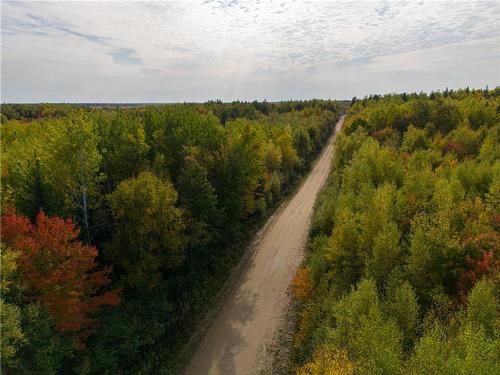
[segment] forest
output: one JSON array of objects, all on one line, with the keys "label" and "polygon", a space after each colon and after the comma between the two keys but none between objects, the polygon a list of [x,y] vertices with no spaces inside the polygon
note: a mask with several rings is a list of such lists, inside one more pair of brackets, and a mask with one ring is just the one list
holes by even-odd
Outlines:
[{"label": "forest", "polygon": [[293,370],[298,375],[327,374],[450,374],[496,374],[500,373],[500,128],[500,87],[493,90],[465,90],[366,97],[352,102],[348,110],[343,132],[337,140],[332,170],[327,185],[316,203],[307,258],[294,279],[293,289],[298,305],[297,324],[293,342]]},{"label": "forest", "polygon": [[[1,104],[1,230],[1,345],[2,369],[7,374],[106,374],[175,372],[182,363],[183,349],[200,320],[209,309],[232,267],[237,263],[255,231],[298,183],[330,135],[345,105],[334,101],[313,100],[280,102],[247,102],[162,105],[129,108],[80,106],[53,104]],[[484,138],[487,132],[482,124],[473,134]],[[489,176],[489,164],[484,161],[484,173]]]}]

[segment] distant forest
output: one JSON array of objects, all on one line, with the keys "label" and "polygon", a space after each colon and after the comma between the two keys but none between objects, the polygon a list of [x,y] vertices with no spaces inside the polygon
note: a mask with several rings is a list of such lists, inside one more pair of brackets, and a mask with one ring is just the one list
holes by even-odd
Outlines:
[{"label": "distant forest", "polygon": [[127,108],[42,104],[2,104],[1,109],[2,218],[1,267],[2,370],[9,374],[106,374],[175,372],[182,360],[183,349],[200,320],[208,310],[232,267],[238,262],[246,245],[258,227],[304,175],[330,135],[345,105],[334,101],[313,100],[274,103],[251,102],[162,105]]},{"label": "distant forest", "polygon": [[292,284],[298,302],[298,320],[294,343],[294,370],[297,375],[330,374],[410,374],[421,375],[450,374],[500,374],[500,88],[493,90],[463,90],[438,93],[373,96],[353,101],[345,121],[345,127],[337,141],[331,176],[316,205],[308,257]]}]

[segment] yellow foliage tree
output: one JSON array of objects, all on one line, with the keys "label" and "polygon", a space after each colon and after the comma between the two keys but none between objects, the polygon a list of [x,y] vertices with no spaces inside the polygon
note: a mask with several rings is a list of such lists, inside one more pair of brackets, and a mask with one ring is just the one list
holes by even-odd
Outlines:
[{"label": "yellow foliage tree", "polygon": [[349,360],[345,349],[340,350],[331,348],[321,347],[315,351],[314,355],[311,361],[303,365],[297,370],[296,375],[350,375],[354,374],[355,367]]}]

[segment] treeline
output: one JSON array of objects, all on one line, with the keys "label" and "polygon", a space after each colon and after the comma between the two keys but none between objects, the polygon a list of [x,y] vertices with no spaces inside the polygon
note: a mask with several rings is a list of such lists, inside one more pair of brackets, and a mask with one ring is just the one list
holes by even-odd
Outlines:
[{"label": "treeline", "polygon": [[295,103],[219,103],[154,106],[129,109],[87,108],[59,105],[2,105],[2,277],[1,281],[2,327],[2,369],[10,374],[23,373],[47,374],[62,373],[99,374],[171,372],[178,363],[179,354],[220,288],[231,267],[236,263],[254,230],[303,174],[330,134],[339,115],[340,105],[327,100]]},{"label": "treeline", "polygon": [[[301,101],[293,100],[276,102],[258,101],[249,102],[245,101],[236,101],[229,103],[225,103],[220,100],[206,102],[201,107],[204,111],[208,110],[218,117],[223,124],[229,120],[244,117],[250,119],[257,119],[263,115],[268,116],[271,112],[284,113],[294,111],[301,111],[307,108],[313,107],[334,112],[338,111],[339,105],[343,106],[349,103],[330,100],[313,99]],[[30,120],[48,117],[62,117],[66,116],[76,108],[104,110],[104,109],[113,110],[121,109],[144,108],[159,105],[148,103],[92,103],[70,104],[52,104],[48,103],[32,104],[20,104],[2,104],[1,117],[2,122],[13,120]],[[183,103],[184,107],[200,108],[200,104],[196,103]],[[178,106],[178,104],[164,104],[161,106]]]},{"label": "treeline", "polygon": [[333,169],[328,184],[317,202],[308,257],[294,281],[294,290],[299,302],[298,324],[294,344],[296,374],[498,374],[500,370],[500,233],[500,92],[499,88],[491,91],[462,90],[444,93],[391,95],[354,101],[346,119],[344,130],[337,140]]}]

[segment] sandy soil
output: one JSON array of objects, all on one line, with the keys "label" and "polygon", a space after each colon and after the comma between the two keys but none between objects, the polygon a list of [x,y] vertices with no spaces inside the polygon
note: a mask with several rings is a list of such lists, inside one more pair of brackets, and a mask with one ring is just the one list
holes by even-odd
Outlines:
[{"label": "sandy soil", "polygon": [[[270,346],[285,317],[290,300],[288,289],[297,268],[302,262],[307,241],[314,203],[328,176],[333,152],[333,135],[312,170],[291,200],[285,203],[270,219],[251,247],[251,256],[240,270],[238,275],[229,280],[230,288],[220,310],[211,323],[193,357],[185,375],[226,374],[258,374],[269,360],[269,351],[265,349]],[[337,123],[335,134],[342,128],[343,118]]]}]

